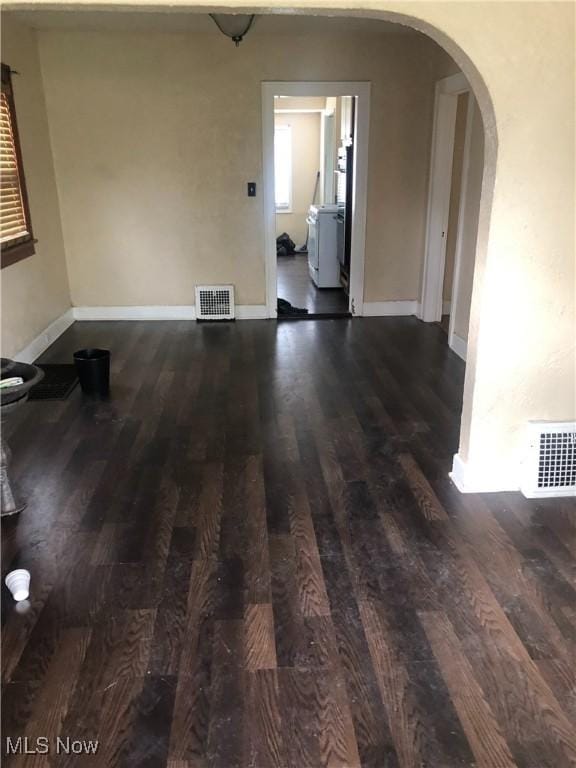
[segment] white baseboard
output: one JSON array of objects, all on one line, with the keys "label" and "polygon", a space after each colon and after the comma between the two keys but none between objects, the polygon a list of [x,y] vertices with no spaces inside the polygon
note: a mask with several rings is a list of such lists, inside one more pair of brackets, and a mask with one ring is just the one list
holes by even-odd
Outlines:
[{"label": "white baseboard", "polygon": [[363,305],[363,316],[410,316],[418,313],[418,301],[385,301],[383,302],[365,302]]},{"label": "white baseboard", "polygon": [[466,362],[467,352],[467,342],[458,335],[454,333],[449,340],[449,345],[454,352],[462,359]]},{"label": "white baseboard", "polygon": [[[14,359],[26,363],[31,363],[35,360],[66,330],[76,321],[123,320],[194,320],[196,316],[194,305],[187,306],[130,306],[108,307],[72,307],[54,321],[29,344],[19,352],[14,355]],[[257,319],[264,319],[268,318],[266,305],[236,305],[236,316],[238,320]]]},{"label": "white baseboard", "polygon": [[[185,305],[183,306],[112,306],[96,307],[92,306],[74,307],[73,312],[74,319],[80,321],[112,321],[127,320],[131,321],[146,320],[154,321],[173,320],[194,320],[196,317],[194,305]],[[236,319],[265,319],[267,315],[266,305],[236,305]]]},{"label": "white baseboard", "polygon": [[459,455],[460,454],[455,454],[453,460],[453,465],[452,470],[449,474],[450,479],[461,493],[473,492],[468,489],[466,483],[466,465]]},{"label": "white baseboard", "polygon": [[30,363],[34,362],[63,332],[72,325],[74,320],[72,307],[55,320],[28,345],[18,353],[14,355],[14,359],[21,362]]},{"label": "white baseboard", "polygon": [[195,319],[195,310],[193,305],[187,306],[86,306],[73,308],[74,319],[80,321],[119,320],[179,320],[183,319],[190,320]]},{"label": "white baseboard", "polygon": [[495,470],[494,468],[475,469],[471,467],[461,458],[459,454],[455,454],[453,461],[453,467],[449,476],[457,488],[462,493],[485,493],[515,491],[519,491],[519,484],[518,480]]}]

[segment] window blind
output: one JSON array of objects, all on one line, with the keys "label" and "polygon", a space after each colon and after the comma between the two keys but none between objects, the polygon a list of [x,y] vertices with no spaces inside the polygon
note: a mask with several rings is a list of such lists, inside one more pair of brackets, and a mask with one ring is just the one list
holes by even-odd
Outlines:
[{"label": "window blind", "polygon": [[2,89],[0,109],[0,243],[24,241],[30,237],[22,195],[21,186],[12,121],[12,117],[7,94]]}]

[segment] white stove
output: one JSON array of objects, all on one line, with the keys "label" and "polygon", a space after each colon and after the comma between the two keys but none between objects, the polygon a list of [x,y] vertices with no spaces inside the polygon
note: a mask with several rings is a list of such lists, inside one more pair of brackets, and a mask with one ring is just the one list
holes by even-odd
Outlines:
[{"label": "white stove", "polygon": [[314,205],[309,208],[307,220],[309,229],[308,244],[308,261],[310,277],[318,288],[335,288],[340,287],[340,266],[338,258],[337,237],[337,222],[339,205]]}]

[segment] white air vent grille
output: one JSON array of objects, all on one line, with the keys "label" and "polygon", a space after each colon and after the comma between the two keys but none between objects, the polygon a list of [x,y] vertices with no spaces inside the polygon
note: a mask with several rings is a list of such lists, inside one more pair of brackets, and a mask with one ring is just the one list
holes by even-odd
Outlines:
[{"label": "white air vent grille", "polygon": [[529,427],[529,442],[522,491],[528,497],[576,496],[576,423],[530,422]]},{"label": "white air vent grille", "polygon": [[210,286],[197,286],[195,291],[196,301],[196,318],[199,320],[221,320],[234,319],[235,314],[234,295],[234,289],[232,285],[214,285]]}]

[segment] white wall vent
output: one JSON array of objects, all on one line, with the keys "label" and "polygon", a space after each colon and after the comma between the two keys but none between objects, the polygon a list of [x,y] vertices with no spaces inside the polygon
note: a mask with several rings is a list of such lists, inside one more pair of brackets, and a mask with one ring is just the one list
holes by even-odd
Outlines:
[{"label": "white wall vent", "polygon": [[206,286],[196,286],[195,293],[196,320],[230,320],[235,318],[234,287],[231,285],[208,285]]},{"label": "white wall vent", "polygon": [[569,496],[576,496],[576,422],[529,422],[528,427],[528,448],[524,464],[523,479],[521,489],[524,495],[529,498]]}]

